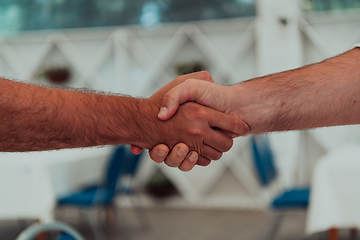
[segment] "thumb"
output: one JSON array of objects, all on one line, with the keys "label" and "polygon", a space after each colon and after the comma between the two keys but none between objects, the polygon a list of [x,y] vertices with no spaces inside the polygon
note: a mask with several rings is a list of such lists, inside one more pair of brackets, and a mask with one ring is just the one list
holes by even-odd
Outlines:
[{"label": "thumb", "polygon": [[175,114],[180,104],[190,101],[198,102],[206,94],[207,84],[215,84],[210,82],[205,81],[201,81],[193,79],[189,79],[168,91],[165,95],[163,101],[158,117],[161,120],[166,120]]}]

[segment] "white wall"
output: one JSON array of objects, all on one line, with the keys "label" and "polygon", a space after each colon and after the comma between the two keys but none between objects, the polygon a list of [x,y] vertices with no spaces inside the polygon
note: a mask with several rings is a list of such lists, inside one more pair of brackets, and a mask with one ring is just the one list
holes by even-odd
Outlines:
[{"label": "white wall", "polygon": [[[360,15],[358,11],[342,15],[323,14],[303,16],[297,1],[271,0],[258,1],[258,16],[254,18],[238,19],[180,24],[169,24],[147,29],[131,27],[30,32],[26,32],[0,39],[0,75],[9,76],[31,82],[39,82],[38,72],[46,66],[60,65],[71,67],[74,73],[71,85],[146,97],[151,95],[154,91],[176,77],[174,66],[180,62],[192,60],[204,62],[216,82],[223,84],[231,84],[262,75],[284,70],[319,61],[345,51],[360,40]],[[170,205],[255,208],[263,206],[268,198],[257,183],[248,151],[247,142],[248,138],[240,138],[235,141],[233,149],[220,160],[205,168],[197,167],[189,173],[183,173],[176,169],[171,169],[163,165],[156,165],[149,160],[145,162],[139,181],[145,183],[158,167],[173,181],[182,196],[169,203]],[[269,134],[276,156],[281,175],[279,180],[281,186],[306,185],[311,181],[312,168],[318,158],[338,145],[359,139],[360,133],[358,125],[297,132]],[[282,24],[280,19],[287,19],[287,25]]]}]

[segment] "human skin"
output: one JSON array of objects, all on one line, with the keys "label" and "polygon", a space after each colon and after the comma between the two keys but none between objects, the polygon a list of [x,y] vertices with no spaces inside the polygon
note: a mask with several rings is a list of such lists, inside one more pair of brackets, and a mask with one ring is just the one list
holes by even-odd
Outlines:
[{"label": "human skin", "polygon": [[[158,163],[164,162],[167,165],[171,167],[177,167],[183,171],[190,171],[196,164],[202,166],[206,166],[210,164],[212,160],[216,159],[211,159],[195,151],[190,151],[189,147],[183,142],[179,142],[172,148],[171,153],[169,147],[165,144],[158,144],[153,148],[149,150],[149,154],[154,161]],[[158,100],[162,103],[164,95],[172,88],[185,81],[190,79],[196,81],[200,80],[213,83],[214,82],[210,74],[206,71],[199,72],[181,76],[174,80],[165,87],[164,86],[163,91],[159,90],[157,93],[161,92],[160,96]],[[237,131],[230,131],[223,129],[217,129],[220,131],[233,138],[235,137],[248,135],[249,129],[247,125],[242,121],[237,127]],[[133,145],[132,144],[131,149],[134,154],[140,154],[143,148]],[[197,161],[190,160],[190,157],[198,159]],[[221,156],[218,152],[219,159]]]},{"label": "human skin", "polygon": [[[231,115],[243,120],[250,127],[250,133],[259,133],[295,130],[341,125],[360,124],[360,48],[356,48],[343,54],[319,63],[292,70],[266,76],[246,81],[234,86],[223,86],[213,83],[192,80],[188,80],[172,89],[166,94],[158,117],[162,120],[167,120],[175,113],[179,105],[185,102],[192,101]],[[157,156],[150,154],[151,158],[160,161],[172,157],[171,153],[166,157],[161,159]]]},{"label": "human skin", "polygon": [[[84,147],[105,145],[131,144],[145,148],[152,148],[157,144],[162,143],[172,148],[179,142],[187,145],[189,149],[209,159],[218,159],[222,152],[229,150],[232,145],[232,138],[215,128],[223,128],[231,132],[243,131],[243,123],[236,118],[194,103],[187,104],[180,108],[172,119],[165,122],[156,118],[164,95],[168,90],[187,79],[195,77],[200,79],[203,74],[199,73],[178,78],[159,90],[149,98],[143,99],[121,96],[98,94],[80,91],[73,91],[43,87],[2,79],[0,79],[0,110],[1,114],[0,137],[0,151],[15,152],[48,150],[66,148]],[[197,158],[191,158],[192,162],[196,162]]]}]

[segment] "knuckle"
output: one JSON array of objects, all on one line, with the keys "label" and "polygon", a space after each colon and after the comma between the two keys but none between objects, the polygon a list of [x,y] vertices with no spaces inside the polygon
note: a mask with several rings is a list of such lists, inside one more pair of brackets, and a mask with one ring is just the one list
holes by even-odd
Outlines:
[{"label": "knuckle", "polygon": [[207,150],[207,152],[206,150],[202,156],[209,160],[219,160],[222,156],[222,152],[215,150]]},{"label": "knuckle", "polygon": [[229,139],[229,140],[224,142],[224,147],[223,152],[227,152],[228,151],[232,148],[233,144],[233,139]]},{"label": "knuckle", "polygon": [[203,166],[208,166],[211,162],[212,161],[203,157],[200,157],[196,164],[196,165]]},{"label": "knuckle", "polygon": [[241,124],[242,125],[240,121],[239,120],[235,118],[231,118],[230,121],[230,130],[233,132],[238,133],[240,128],[241,128]]},{"label": "knuckle", "polygon": [[195,119],[203,119],[205,118],[207,113],[204,109],[199,107],[200,106],[194,105],[192,105],[192,114]]},{"label": "knuckle", "polygon": [[205,108],[200,108],[199,110],[198,108],[198,113],[201,118],[203,118],[207,117],[207,110],[206,112]]},{"label": "knuckle", "polygon": [[187,79],[184,83],[178,86],[180,88],[181,86],[181,91],[185,92],[186,91],[191,97],[192,99],[193,95],[191,93],[191,89],[197,89],[201,88],[201,86],[200,84],[202,81],[198,79]]},{"label": "knuckle", "polygon": [[185,86],[187,85],[192,86],[196,80],[192,79],[188,79],[186,80],[180,85]]},{"label": "knuckle", "polygon": [[218,160],[222,157],[222,153],[220,152],[217,152],[215,155],[214,153],[213,160]]},{"label": "knuckle", "polygon": [[181,165],[177,168],[180,170],[184,172],[188,172],[193,168],[189,167],[185,167]]},{"label": "knuckle", "polygon": [[181,159],[174,157],[170,157],[172,156],[168,157],[165,161],[165,163],[167,166],[175,168],[175,167],[179,167],[182,161]]},{"label": "knuckle", "polygon": [[172,102],[177,100],[176,94],[174,90],[170,90],[170,91],[166,93],[164,97],[163,102],[166,103]]},{"label": "knuckle", "polygon": [[165,161],[165,164],[169,167],[175,168],[180,166],[179,165],[179,164],[176,163],[172,161]]},{"label": "knuckle", "polygon": [[190,135],[196,138],[198,138],[202,136],[202,130],[200,128],[194,127],[196,128],[191,128],[189,131]]},{"label": "knuckle", "polygon": [[205,79],[207,79],[211,78],[211,76],[209,72],[205,70],[203,71],[202,71],[204,75]]},{"label": "knuckle", "polygon": [[150,157],[154,162],[159,163],[161,163],[165,160],[163,159],[162,159],[159,157],[154,154],[156,153],[149,152]]},{"label": "knuckle", "polygon": [[151,157],[152,160],[157,163],[161,163],[165,160],[159,158]]}]

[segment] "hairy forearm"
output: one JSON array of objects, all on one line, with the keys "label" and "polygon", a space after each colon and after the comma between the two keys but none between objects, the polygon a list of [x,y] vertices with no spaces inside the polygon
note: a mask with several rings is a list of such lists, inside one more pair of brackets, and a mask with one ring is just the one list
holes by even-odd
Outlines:
[{"label": "hairy forearm", "polygon": [[249,124],[251,133],[255,133],[303,129],[337,125],[360,124],[360,49],[356,48],[346,53],[320,63],[289,71],[271,75],[245,82],[233,87],[234,93],[234,100],[232,108],[237,116]]},{"label": "hairy forearm", "polygon": [[114,144],[136,144],[144,146],[144,136],[145,128],[149,123],[147,116],[151,106],[145,103],[146,100],[128,97],[114,96],[56,89],[47,88],[0,79],[0,122],[0,151],[34,151],[66,148],[83,147]]}]

